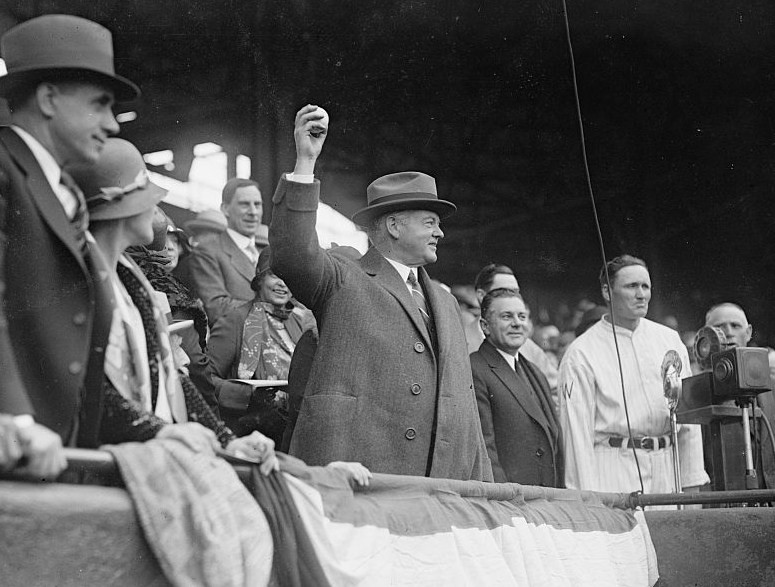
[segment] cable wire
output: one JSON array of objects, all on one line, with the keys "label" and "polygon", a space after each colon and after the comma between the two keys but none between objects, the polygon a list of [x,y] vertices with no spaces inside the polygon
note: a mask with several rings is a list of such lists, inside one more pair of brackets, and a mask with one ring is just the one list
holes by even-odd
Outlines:
[{"label": "cable wire", "polygon": [[[612,291],[611,282],[607,263],[607,259],[589,168],[584,127],[578,88],[575,60],[570,30],[566,0],[562,0],[564,22],[567,41],[568,45],[575,102],[579,128],[582,156],[587,188],[590,198],[600,250],[602,258],[607,288],[610,296]],[[621,357],[616,332],[616,317],[614,311],[613,304],[609,302],[611,324],[620,378],[621,389],[629,439],[633,438],[632,433],[628,408]],[[637,470],[641,493],[644,493],[643,479],[636,448],[632,442],[632,450]]]}]

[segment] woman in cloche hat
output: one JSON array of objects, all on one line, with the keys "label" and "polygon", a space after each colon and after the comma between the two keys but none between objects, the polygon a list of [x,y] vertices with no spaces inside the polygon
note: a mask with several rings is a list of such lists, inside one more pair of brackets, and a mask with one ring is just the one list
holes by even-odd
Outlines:
[{"label": "woman in cloche hat", "polygon": [[[217,418],[185,374],[179,373],[174,362],[164,312],[158,305],[157,296],[140,269],[125,252],[128,247],[152,243],[154,236],[152,223],[155,208],[167,192],[151,182],[141,154],[130,142],[112,137],[106,141],[101,157],[95,165],[74,166],[68,170],[84,192],[90,216],[90,231],[113,270],[104,278],[110,280],[116,301],[108,346],[105,355],[105,378],[103,384],[105,408],[100,433],[102,443],[143,441],[161,434],[169,424],[197,421],[214,431],[221,445],[231,451],[239,451],[263,461],[261,468],[267,475],[277,464],[271,441],[258,433],[239,439]],[[190,427],[196,443],[209,442],[213,434],[200,427]]]}]

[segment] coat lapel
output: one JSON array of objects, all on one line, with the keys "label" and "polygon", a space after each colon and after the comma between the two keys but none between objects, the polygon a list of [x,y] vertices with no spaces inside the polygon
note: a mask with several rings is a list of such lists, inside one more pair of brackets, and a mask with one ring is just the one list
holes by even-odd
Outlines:
[{"label": "coat lapel", "polygon": [[416,304],[412,298],[406,285],[402,282],[400,277],[396,271],[375,248],[371,247],[365,255],[361,258],[360,263],[365,272],[371,276],[395,298],[403,308],[418,331],[429,349],[433,348],[428,331],[423,321]]},{"label": "coat lapel", "polygon": [[230,258],[232,262],[232,266],[244,277],[251,282],[256,272],[256,268],[244,252],[240,250],[228,233],[224,232],[221,236],[221,244],[224,251]]},{"label": "coat lapel", "polygon": [[553,440],[553,435],[549,428],[546,418],[537,398],[533,399],[530,394],[530,390],[523,389],[523,384],[514,371],[491,343],[485,340],[480,348],[494,374],[496,375],[527,414],[541,426],[549,438]]},{"label": "coat lapel", "polygon": [[555,411],[554,404],[549,389],[537,375],[537,367],[522,356],[521,363],[528,378],[532,384],[542,408],[545,418],[547,431],[554,447],[559,444],[559,425]]},{"label": "coat lapel", "polygon": [[27,188],[32,200],[38,209],[42,218],[49,227],[70,251],[85,271],[87,271],[82,252],[76,240],[74,231],[57,197],[54,193],[40,166],[32,153],[22,139],[11,128],[4,128],[0,134],[0,138],[23,173],[26,177]]}]

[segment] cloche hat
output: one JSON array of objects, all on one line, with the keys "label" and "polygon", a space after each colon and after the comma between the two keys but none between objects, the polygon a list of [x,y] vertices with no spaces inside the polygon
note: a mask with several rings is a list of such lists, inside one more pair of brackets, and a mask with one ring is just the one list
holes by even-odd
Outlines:
[{"label": "cloche hat", "polygon": [[110,220],[130,217],[141,213],[157,205],[167,193],[164,189],[151,182],[142,155],[133,144],[123,139],[109,138],[105,143],[101,156],[96,163],[69,167],[68,171],[84,193],[91,220]]}]

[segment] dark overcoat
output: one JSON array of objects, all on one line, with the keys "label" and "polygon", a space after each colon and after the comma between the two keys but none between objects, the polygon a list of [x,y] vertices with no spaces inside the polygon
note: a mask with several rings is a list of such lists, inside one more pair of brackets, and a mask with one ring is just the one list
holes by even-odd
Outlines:
[{"label": "dark overcoat", "polygon": [[457,479],[492,480],[492,473],[479,423],[461,318],[454,298],[430,280],[422,268],[418,272],[436,326],[437,344],[435,351],[413,298],[396,271],[375,248],[356,261],[325,254],[318,244],[315,226],[319,185],[290,182],[282,178],[274,195],[273,218],[269,233],[273,271],[285,281],[298,299],[313,311],[318,322],[319,341],[289,452],[312,465],[324,465],[334,460],[359,461],[375,472]]},{"label": "dark overcoat", "polygon": [[40,423],[60,434],[65,442],[75,443],[76,424],[81,411],[79,435],[82,447],[95,445],[101,410],[101,387],[105,349],[110,326],[112,295],[103,258],[96,250],[84,256],[76,240],[76,234],[36,159],[21,138],[11,128],[1,128],[0,137],[0,412],[15,414],[30,413]]},{"label": "dark overcoat", "polygon": [[519,360],[532,389],[526,389],[523,382],[493,345],[485,339],[478,351],[471,354],[470,358],[479,412],[483,433],[492,464],[495,481],[554,487],[564,487],[562,448],[559,425],[546,378],[535,365],[520,355]]}]

